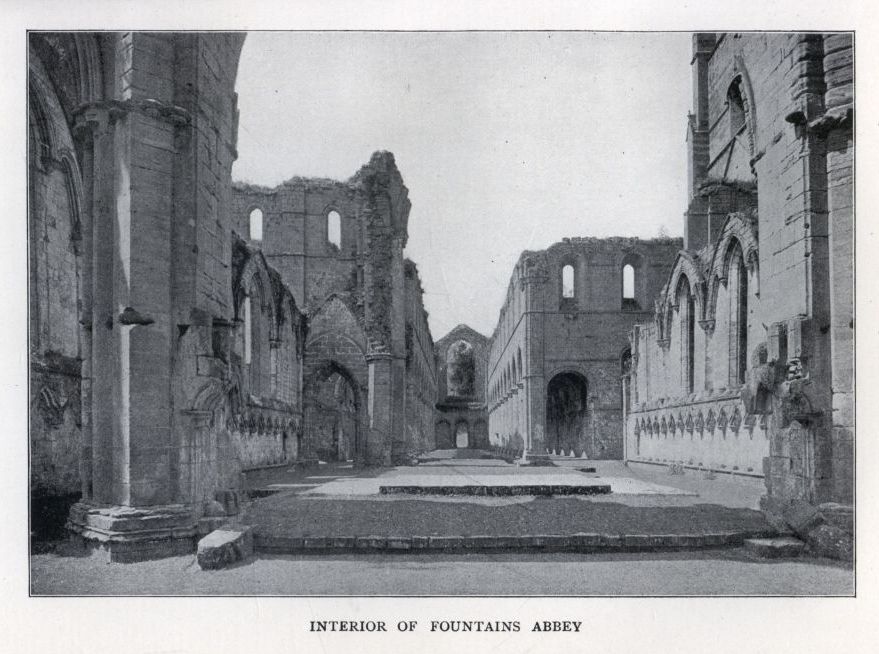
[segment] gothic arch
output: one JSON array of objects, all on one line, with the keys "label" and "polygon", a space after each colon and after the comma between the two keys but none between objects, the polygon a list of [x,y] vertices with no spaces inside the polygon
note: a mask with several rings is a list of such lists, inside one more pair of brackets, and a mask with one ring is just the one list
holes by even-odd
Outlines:
[{"label": "gothic arch", "polygon": [[706,283],[704,276],[696,264],[694,256],[690,252],[680,251],[677,256],[663,294],[668,304],[676,304],[677,290],[682,279],[686,279],[689,284],[696,306],[696,314],[699,319],[705,318],[705,298],[704,298]]},{"label": "gothic arch", "polygon": [[733,74],[727,87],[729,88],[737,84],[743,100],[746,130],[750,155],[752,159],[755,157],[756,149],[756,105],[754,99],[754,95],[750,77],[741,55],[737,55],[734,59]]},{"label": "gothic arch", "polygon": [[720,284],[726,285],[731,254],[737,244],[741,249],[743,258],[747,269],[753,280],[752,292],[759,296],[759,246],[757,238],[756,224],[747,213],[738,212],[730,214],[725,222],[720,235],[713,249],[710,270],[711,279],[705,319],[713,319],[716,312],[716,305]]}]

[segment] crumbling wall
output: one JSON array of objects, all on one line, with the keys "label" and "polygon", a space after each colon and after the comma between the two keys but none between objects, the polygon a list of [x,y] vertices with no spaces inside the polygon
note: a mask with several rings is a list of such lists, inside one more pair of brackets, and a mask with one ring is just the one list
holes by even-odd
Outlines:
[{"label": "crumbling wall", "polygon": [[[390,153],[378,152],[348,181],[294,178],[272,189],[240,183],[234,187],[233,211],[236,232],[250,238],[250,215],[255,208],[262,212],[262,238],[258,243],[250,239],[251,245],[259,247],[308,314],[326,326],[325,330],[313,321],[306,356],[306,376],[334,362],[346,370],[360,393],[358,415],[362,424],[362,443],[369,441],[372,460],[385,461],[393,453],[429,447],[427,405],[433,405],[433,364],[416,352],[433,350],[422,303],[420,283],[408,288],[407,265],[402,257],[407,237],[409,205],[407,189]],[[341,217],[341,241],[338,247],[328,237],[328,214],[336,211]],[[384,357],[369,389],[365,380],[366,358],[374,356]],[[373,411],[371,419],[364,418],[369,392]],[[331,314],[341,318],[341,323],[326,322],[324,317]]]},{"label": "crumbling wall", "polygon": [[424,307],[423,300],[424,293],[415,263],[407,259],[405,263],[406,289],[406,320],[405,343],[406,358],[405,435],[405,448],[409,453],[430,451],[435,448],[433,423],[434,409],[437,397],[436,361],[434,355],[434,345],[428,323],[428,314]]},{"label": "crumbling wall", "polygon": [[[493,445],[519,453],[529,449],[543,455],[550,448],[547,427],[547,398],[554,377],[573,373],[584,379],[587,390],[586,408],[574,440],[566,439],[563,447],[594,458],[623,458],[622,386],[622,359],[628,347],[627,334],[633,325],[653,316],[652,294],[658,292],[682,243],[679,239],[593,238],[568,238],[544,251],[523,253],[514,270],[508,294],[494,334],[488,364],[489,432]],[[565,297],[562,288],[562,269],[570,265],[574,270],[573,297]],[[628,264],[634,268],[633,298],[624,298],[623,269]]]},{"label": "crumbling wall", "polygon": [[439,448],[455,447],[455,428],[461,424],[466,424],[468,435],[468,446],[472,448],[486,448],[490,446],[488,435],[488,416],[486,404],[486,377],[490,343],[488,338],[466,325],[458,325],[436,343],[435,352],[437,367],[437,389],[436,414],[434,418],[434,438]]},{"label": "crumbling wall", "polygon": [[83,298],[81,290],[82,245],[81,177],[74,153],[74,145],[63,109],[47,73],[36,52],[31,50],[29,71],[29,186],[28,191],[30,258],[29,274],[30,414],[30,484],[33,506],[33,529],[42,536],[52,535],[56,524],[62,522],[71,503],[80,497],[82,486],[80,462],[84,442],[82,432],[83,420],[88,424],[88,415],[83,416],[83,383],[80,315]]}]

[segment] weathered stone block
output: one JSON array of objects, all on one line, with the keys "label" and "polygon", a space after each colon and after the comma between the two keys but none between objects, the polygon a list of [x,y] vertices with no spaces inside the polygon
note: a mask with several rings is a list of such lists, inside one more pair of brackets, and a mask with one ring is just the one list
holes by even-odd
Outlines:
[{"label": "weathered stone block", "polygon": [[797,500],[789,503],[784,509],[782,514],[784,519],[797,534],[802,535],[807,534],[811,529],[815,528],[824,522],[824,519],[817,507],[805,501]]},{"label": "weathered stone block", "polygon": [[789,537],[782,537],[778,538],[759,538],[745,539],[744,546],[747,551],[757,556],[764,558],[788,558],[800,556],[805,547],[805,543],[797,538]]},{"label": "weathered stone block", "polygon": [[240,527],[230,527],[216,530],[200,540],[197,549],[197,559],[199,566],[203,569],[219,569],[246,559],[252,555],[253,549],[253,540],[252,527],[244,526]]},{"label": "weathered stone block", "polygon": [[221,528],[226,523],[228,519],[224,514],[219,516],[213,517],[206,516],[199,519],[197,530],[199,536],[205,536],[216,530]]},{"label": "weathered stone block", "polygon": [[846,561],[853,561],[854,544],[852,535],[837,527],[827,524],[821,524],[807,533],[808,550],[815,555]]}]

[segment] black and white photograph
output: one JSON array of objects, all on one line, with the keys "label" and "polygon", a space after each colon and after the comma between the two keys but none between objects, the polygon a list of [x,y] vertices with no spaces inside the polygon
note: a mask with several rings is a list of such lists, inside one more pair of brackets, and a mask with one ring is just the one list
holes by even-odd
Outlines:
[{"label": "black and white photograph", "polygon": [[[101,21],[60,30],[45,19],[21,26],[22,179],[26,182],[21,321],[26,327],[26,405],[17,409],[26,417],[27,523],[8,535],[27,542],[27,600],[53,607],[151,597],[154,608],[174,598],[313,598],[347,605],[290,615],[291,633],[306,632],[331,649],[367,641],[376,652],[384,633],[488,639],[475,650],[515,649],[518,634],[564,638],[568,651],[597,626],[575,604],[588,597],[610,612],[628,597],[656,603],[679,598],[845,602],[861,593],[856,581],[856,371],[855,216],[856,127],[862,39],[856,27],[758,28],[707,20],[695,29],[609,29],[577,24],[383,29],[285,24],[164,28]],[[552,599],[560,610],[405,613],[427,597],[450,607],[469,598],[519,598],[518,607]],[[397,620],[370,613],[371,599],[396,599]]]}]

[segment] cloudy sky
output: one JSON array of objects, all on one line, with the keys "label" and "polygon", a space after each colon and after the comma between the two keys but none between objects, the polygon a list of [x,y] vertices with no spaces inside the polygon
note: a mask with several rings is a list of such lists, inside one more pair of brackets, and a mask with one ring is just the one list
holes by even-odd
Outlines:
[{"label": "cloudy sky", "polygon": [[348,179],[377,150],[393,151],[412,200],[407,255],[418,264],[435,341],[460,322],[489,335],[493,332],[514,264],[523,249],[542,249],[566,236],[656,236],[661,230],[680,236],[686,200],[686,115],[691,106],[689,34],[680,33],[467,32],[463,33],[259,32],[247,35],[237,78],[240,111],[239,154],[232,178],[272,186],[295,175]]}]

